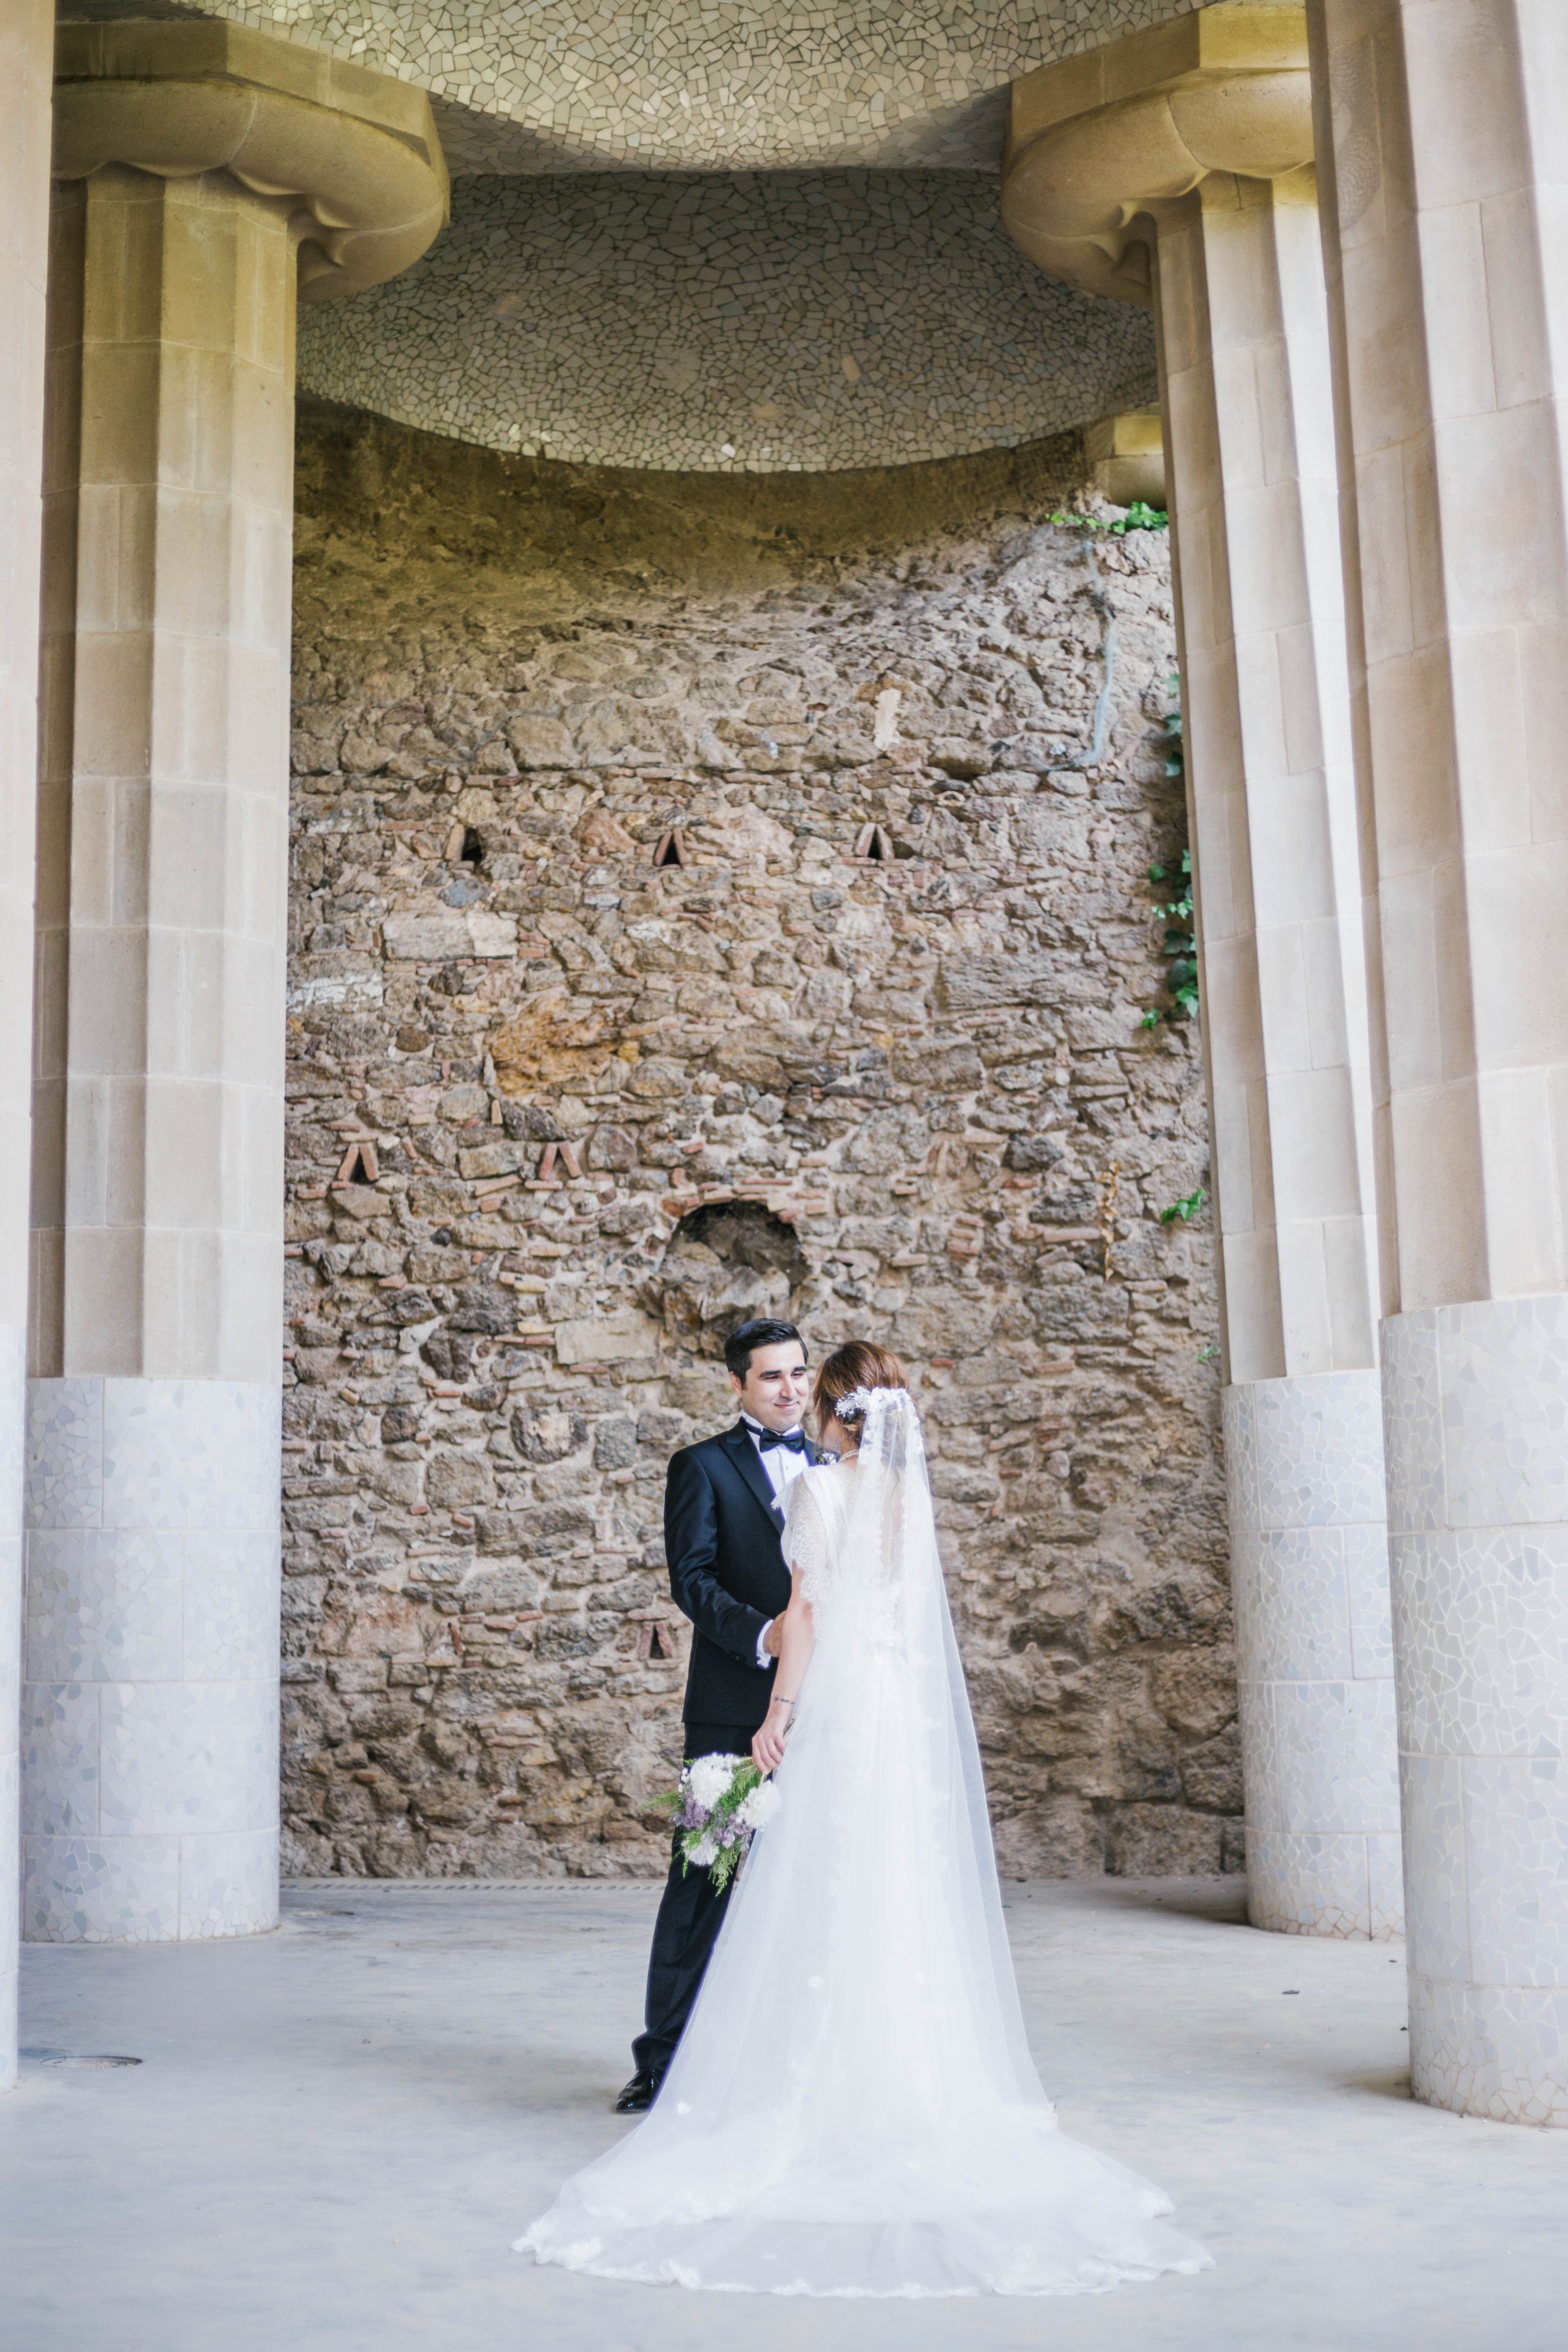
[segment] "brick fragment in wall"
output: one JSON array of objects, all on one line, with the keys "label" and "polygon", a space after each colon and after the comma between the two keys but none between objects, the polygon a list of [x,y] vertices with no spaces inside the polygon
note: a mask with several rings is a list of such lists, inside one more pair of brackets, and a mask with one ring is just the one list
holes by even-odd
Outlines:
[{"label": "brick fragment in wall", "polygon": [[[1158,726],[1174,664],[1167,543],[1140,533],[1096,551],[1122,642],[1104,759],[1082,766],[1103,670],[1081,539],[1048,521],[1081,477],[1078,442],[822,480],[614,474],[500,458],[361,416],[305,407],[299,440],[289,1099],[285,1788],[290,1868],[389,1874],[644,1874],[662,1869],[666,1834],[646,1801],[674,1773],[687,1636],[664,1576],[660,1505],[670,1450],[730,1418],[721,1337],[745,1313],[789,1313],[821,1353],[856,1333],[885,1338],[907,1361],[928,1434],[945,1562],[1007,1871],[1208,1869],[1239,1862],[1239,1805],[1209,1236],[1158,1213],[1207,1178],[1198,1034],[1181,1020],[1140,1027],[1164,977],[1147,866],[1180,853],[1185,818]],[[559,766],[502,757],[535,715],[561,730]],[[354,1135],[373,1139],[374,1184],[331,1185]],[[876,697],[898,679],[895,738],[875,744]],[[1109,1276],[1098,1228],[1120,1163]],[[652,863],[678,829],[688,863]],[[855,855],[874,827],[894,856]]]}]

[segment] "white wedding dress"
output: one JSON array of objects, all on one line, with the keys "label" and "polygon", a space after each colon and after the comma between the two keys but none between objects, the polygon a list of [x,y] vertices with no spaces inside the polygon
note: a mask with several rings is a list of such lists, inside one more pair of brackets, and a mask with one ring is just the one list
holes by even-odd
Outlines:
[{"label": "white wedding dress", "polygon": [[517,2247],[570,2270],[695,2287],[840,2296],[1071,2294],[1210,2265],[1206,2252],[1161,2221],[1170,2202],[1152,2183],[1061,2134],[1030,2059],[1003,1920],[977,1746],[942,1581],[918,1420],[905,1391],[872,1391],[857,1464],[806,1470],[789,1486],[784,1549],[811,1602],[817,1639],[779,1780],[781,1805],[744,1863],[700,1995],[655,2104],[643,2121],[569,2182]]}]

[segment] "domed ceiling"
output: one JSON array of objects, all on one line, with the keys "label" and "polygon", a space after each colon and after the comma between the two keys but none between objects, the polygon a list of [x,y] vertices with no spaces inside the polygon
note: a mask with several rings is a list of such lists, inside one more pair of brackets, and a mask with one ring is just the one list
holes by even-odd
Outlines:
[{"label": "domed ceiling", "polygon": [[1001,229],[996,195],[1009,82],[1021,72],[1189,11],[1190,0],[956,0],[925,12],[871,0],[829,8],[799,0],[683,0],[660,7],[613,0],[64,0],[69,16],[220,16],[417,82],[431,92],[455,183],[452,227],[406,278],[301,316],[300,387],[465,441],[593,463],[676,468],[811,470],[916,461],[1036,439],[1155,395],[1153,338],[1148,314],[1069,291],[1025,262]]},{"label": "domed ceiling", "polygon": [[60,15],[78,18],[208,16],[294,40],[419,84],[433,95],[451,170],[542,173],[625,169],[714,172],[795,170],[823,165],[997,169],[1008,84],[1022,72],[1190,11],[1196,0],[943,0],[924,10],[889,0],[64,0]]}]

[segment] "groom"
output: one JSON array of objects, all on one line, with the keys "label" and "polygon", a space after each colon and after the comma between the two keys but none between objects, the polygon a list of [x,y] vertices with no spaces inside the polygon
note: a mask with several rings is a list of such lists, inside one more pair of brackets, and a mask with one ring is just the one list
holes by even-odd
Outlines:
[{"label": "groom", "polygon": [[[795,1326],[758,1318],[742,1324],[727,1338],[724,1354],[741,1417],[723,1433],[675,1453],[668,1467],[664,1512],[666,1556],[674,1599],[695,1627],[684,1706],[685,1759],[723,1751],[747,1756],[769,1704],[779,1645],[775,1622],[789,1604],[792,1582],[780,1549],[785,1487],[805,1465],[825,1459],[800,1430],[810,1384],[805,1347]],[[653,1929],[643,2032],[633,2042],[634,2073],[616,2101],[615,2113],[641,2113],[653,2103],[695,2000],[722,1920],[728,1890],[716,1895],[706,1870],[685,1870],[675,1854]]]}]

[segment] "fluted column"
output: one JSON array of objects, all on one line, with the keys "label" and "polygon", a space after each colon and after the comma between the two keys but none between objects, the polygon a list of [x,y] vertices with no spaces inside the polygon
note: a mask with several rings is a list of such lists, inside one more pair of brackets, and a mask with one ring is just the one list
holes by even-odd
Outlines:
[{"label": "fluted column", "polygon": [[1400,1930],[1399,1833],[1375,1303],[1370,1095],[1328,354],[1303,19],[1298,10],[1216,6],[1017,84],[1003,208],[1018,240],[1050,269],[1113,294],[1155,300],[1172,522],[1225,1349],[1225,1420],[1252,1921],[1285,1932],[1383,1937]]},{"label": "fluted column", "polygon": [[24,1766],[24,1934],[44,1940],[152,1940],[253,1932],[277,1920],[282,1086],[295,301],[371,284],[422,251],[443,218],[445,178],[423,96],[277,43],[214,25],[128,25],[60,32],[49,306]]},{"label": "fluted column", "polygon": [[1568,646],[1568,27],[1556,0],[1313,0],[1310,5],[1334,361],[1355,752],[1372,971],[1387,1460],[1409,1944],[1411,2064],[1416,2096],[1464,2112],[1568,2126],[1568,743],[1557,714]]},{"label": "fluted column", "polygon": [[1158,205],[1155,285],[1179,576],[1178,613],[1226,1351],[1224,1415],[1246,1798],[1249,1914],[1255,1925],[1291,1932],[1386,1937],[1401,1930],[1400,1848],[1375,1309],[1371,1108],[1325,307],[1315,190],[1310,170],[1272,182],[1211,173],[1190,195]]},{"label": "fluted column", "polygon": [[0,381],[0,2092],[16,2082],[18,1844],[18,1725],[23,1526],[23,1440],[27,1243],[26,1170],[28,1164],[40,503],[53,18],[51,0],[18,0],[0,16],[0,70],[7,94],[5,139],[0,145],[0,318],[6,343]]}]

